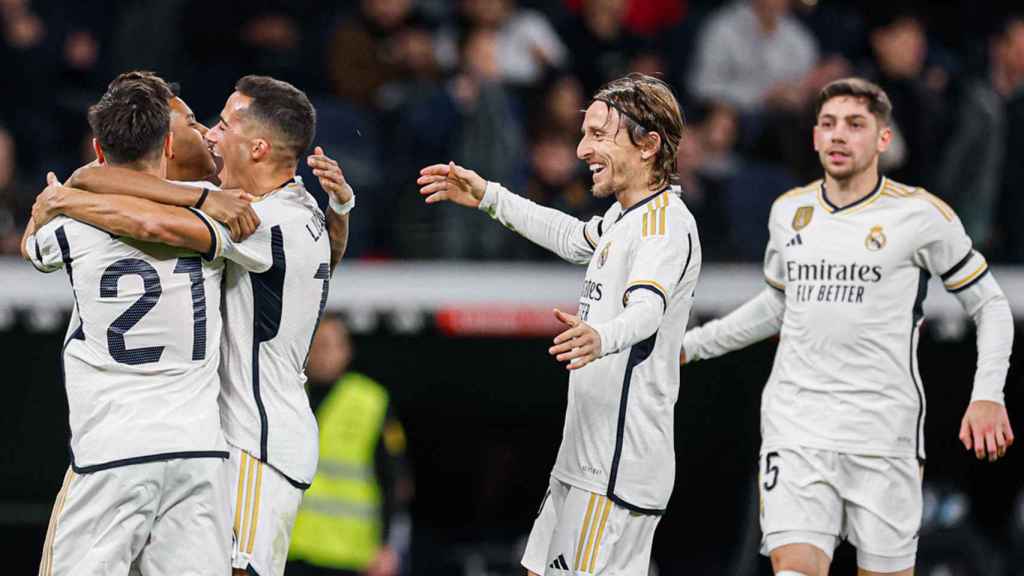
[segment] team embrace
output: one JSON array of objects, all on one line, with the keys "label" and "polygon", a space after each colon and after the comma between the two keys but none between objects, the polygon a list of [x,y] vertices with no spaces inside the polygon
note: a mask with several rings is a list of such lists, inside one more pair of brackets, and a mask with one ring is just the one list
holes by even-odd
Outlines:
[{"label": "team embrace", "polygon": [[[959,437],[979,458],[1000,459],[1014,440],[1002,396],[1013,338],[1012,316],[1004,295],[951,208],[921,189],[879,175],[878,156],[889,146],[891,105],[882,89],[856,77],[831,83],[820,92],[814,138],[825,178],[782,195],[772,207],[764,266],[767,289],[727,317],[686,331],[702,265],[698,225],[675,187],[676,153],[684,129],[680,105],[664,81],[632,73],[600,88],[584,113],[577,155],[592,171],[594,196],[616,199],[607,212],[586,222],[534,203],[454,162],[423,167],[418,182],[427,204],[445,201],[484,211],[503,225],[587,270],[577,314],[553,311],[564,327],[548,352],[569,369],[568,409],[561,445],[521,563],[530,574],[647,574],[655,530],[676,482],[673,417],[682,363],[713,358],[779,333],[782,341],[762,400],[761,499],[762,549],[779,575],[824,576],[841,537],[857,546],[860,574],[912,574],[921,519],[925,402],[915,356],[928,277],[937,275],[978,325],[978,371]],[[305,390],[305,359],[327,301],[332,271],[344,252],[354,195],[339,166],[319,149],[305,159],[331,199],[325,215],[295,172],[314,140],[317,113],[304,93],[288,83],[257,75],[240,78],[212,129],[201,125],[171,85],[150,72],[119,75],[89,112],[97,160],[62,183],[51,173],[21,245],[24,257],[43,273],[65,269],[76,301],[61,357],[70,410],[72,461],[53,509],[39,574],[282,574],[298,506],[316,471],[318,430]]]}]

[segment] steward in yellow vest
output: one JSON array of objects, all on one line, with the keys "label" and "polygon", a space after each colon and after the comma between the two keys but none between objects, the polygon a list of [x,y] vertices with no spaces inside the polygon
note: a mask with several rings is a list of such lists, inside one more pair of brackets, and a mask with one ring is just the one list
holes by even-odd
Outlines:
[{"label": "steward in yellow vest", "polygon": [[[310,395],[320,428],[320,449],[318,469],[311,486],[305,493],[293,530],[287,572],[288,576],[365,574],[373,576],[398,576],[402,553],[408,548],[409,524],[405,505],[411,493],[411,483],[404,466],[405,436],[402,428],[392,413],[387,389],[365,375],[346,371],[351,355],[350,339],[344,326],[338,318],[324,318],[314,340],[307,369],[311,381]],[[316,385],[317,380],[334,384]]]}]

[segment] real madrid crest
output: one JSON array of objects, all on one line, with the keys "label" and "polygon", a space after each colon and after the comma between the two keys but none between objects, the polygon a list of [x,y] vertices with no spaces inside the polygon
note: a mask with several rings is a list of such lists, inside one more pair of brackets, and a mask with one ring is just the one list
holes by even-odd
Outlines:
[{"label": "real madrid crest", "polygon": [[602,268],[605,264],[607,260],[610,250],[611,242],[608,242],[602,250],[599,255],[598,260],[598,268]]},{"label": "real madrid crest", "polygon": [[813,216],[814,210],[814,206],[803,206],[798,209],[794,215],[792,225],[794,231],[799,231],[808,225],[811,221]]},{"label": "real madrid crest", "polygon": [[887,239],[882,229],[882,226],[873,226],[870,231],[865,240],[865,247],[870,251],[878,251],[885,247]]}]

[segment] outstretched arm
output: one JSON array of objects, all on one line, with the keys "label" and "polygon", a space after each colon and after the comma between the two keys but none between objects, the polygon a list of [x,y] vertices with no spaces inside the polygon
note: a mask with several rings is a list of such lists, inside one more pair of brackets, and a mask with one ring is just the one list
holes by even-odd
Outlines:
[{"label": "outstretched arm", "polygon": [[251,207],[252,196],[240,189],[220,190],[212,186],[202,186],[171,182],[155,176],[124,168],[106,165],[85,166],[76,171],[66,184],[70,187],[99,194],[130,196],[172,206],[200,208],[212,218],[228,227],[232,238],[239,241],[251,235],[259,225],[259,219]]},{"label": "outstretched arm", "polygon": [[141,198],[117,195],[99,195],[60,185],[51,172],[48,176],[49,186],[38,196],[33,208],[33,219],[39,227],[57,215],[61,214],[92,225],[107,231],[111,234],[193,250],[212,257],[216,247],[215,236],[212,226],[197,211],[155,203]]},{"label": "outstretched arm", "polygon": [[785,294],[770,285],[759,294],[725,317],[711,321],[699,327],[691,329],[686,332],[680,360],[681,364],[698,360],[714,358],[746,347],[776,334],[780,331],[785,309]]},{"label": "outstretched arm", "polygon": [[[321,147],[317,146],[313,154],[307,158],[307,163],[312,169],[314,175],[318,177],[321,186],[335,203],[343,205],[349,202],[354,196],[354,192],[345,179],[342,170],[336,161],[325,155]],[[349,213],[341,214],[329,206],[326,218],[331,249],[330,266],[332,272],[342,258],[347,247],[349,228]]]},{"label": "outstretched arm", "polygon": [[538,205],[505,189],[498,183],[486,181],[476,173],[453,163],[428,166],[422,169],[417,183],[421,186],[420,191],[428,203],[448,201],[464,206],[483,210],[507,227],[535,243],[557,254],[565,260],[580,264],[588,263],[593,254],[599,234],[598,218],[588,224],[556,210]]},{"label": "outstretched arm", "polygon": [[1004,402],[1003,390],[1008,370],[1014,334],[1012,311],[1005,296],[995,280],[986,270],[985,276],[967,289],[955,293],[967,312],[972,316],[977,328],[977,364],[971,401],[962,420],[959,438],[967,450],[973,451],[979,460],[987,458],[990,462],[1001,458],[1015,440]]}]

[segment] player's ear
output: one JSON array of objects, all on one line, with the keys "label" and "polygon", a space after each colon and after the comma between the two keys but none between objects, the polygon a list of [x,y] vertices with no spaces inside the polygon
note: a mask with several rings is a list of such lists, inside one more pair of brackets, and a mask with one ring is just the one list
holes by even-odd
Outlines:
[{"label": "player's ear", "polygon": [[174,158],[173,147],[173,133],[169,131],[165,136],[163,151],[163,155],[168,159]]},{"label": "player's ear", "polygon": [[92,146],[95,153],[97,159],[100,164],[105,164],[105,159],[103,151],[97,139],[93,137],[92,142]]},{"label": "player's ear", "polygon": [[661,144],[661,137],[659,133],[653,131],[647,133],[641,143],[641,159],[646,161],[656,156]]},{"label": "player's ear", "polygon": [[880,127],[877,147],[879,153],[885,152],[889,147],[892,141],[893,135],[892,128],[888,125],[884,125]]},{"label": "player's ear", "polygon": [[251,157],[254,161],[262,161],[268,159],[271,151],[271,146],[270,142],[262,138],[257,138],[253,140],[250,151]]}]

